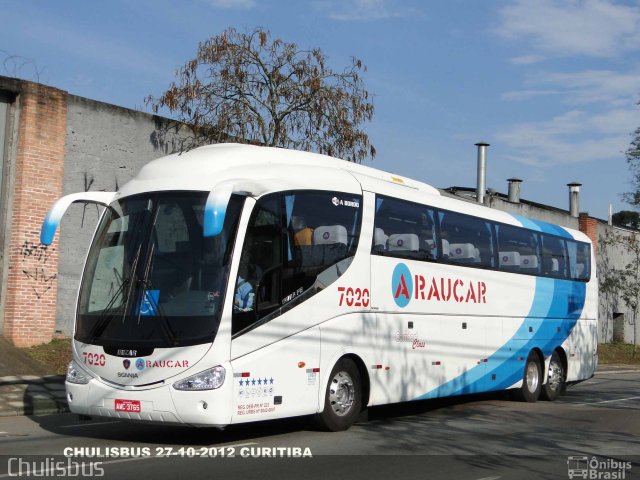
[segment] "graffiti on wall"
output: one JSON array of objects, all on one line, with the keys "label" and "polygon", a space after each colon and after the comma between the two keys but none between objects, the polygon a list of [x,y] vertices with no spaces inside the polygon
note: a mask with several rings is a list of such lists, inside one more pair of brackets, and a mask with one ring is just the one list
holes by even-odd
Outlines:
[{"label": "graffiti on wall", "polygon": [[[86,192],[90,191],[90,189],[94,182],[94,178],[92,175],[90,178],[89,174],[85,172],[84,175],[84,191]],[[89,205],[84,202],[83,207],[81,223],[81,228],[83,228],[85,219],[86,210]],[[93,206],[96,210],[97,215],[99,212],[98,206],[94,204]]]},{"label": "graffiti on wall", "polygon": [[41,299],[53,286],[53,282],[57,277],[57,273],[53,274],[47,270],[47,263],[55,249],[43,244],[28,241],[24,241],[20,252],[23,262],[28,262],[32,265],[36,264],[31,268],[27,267],[22,269],[23,273],[28,280],[31,288],[36,295],[37,299]]}]

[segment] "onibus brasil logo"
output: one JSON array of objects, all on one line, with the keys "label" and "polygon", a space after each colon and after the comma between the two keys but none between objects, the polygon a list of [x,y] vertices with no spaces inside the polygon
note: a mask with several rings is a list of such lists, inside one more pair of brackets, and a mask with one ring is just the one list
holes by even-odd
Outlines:
[{"label": "onibus brasil logo", "polygon": [[404,309],[412,299],[419,301],[469,303],[487,303],[487,284],[482,281],[470,281],[459,278],[441,277],[437,276],[429,277],[419,274],[413,275],[407,265],[399,262],[393,270],[391,286],[391,293],[397,306]]}]

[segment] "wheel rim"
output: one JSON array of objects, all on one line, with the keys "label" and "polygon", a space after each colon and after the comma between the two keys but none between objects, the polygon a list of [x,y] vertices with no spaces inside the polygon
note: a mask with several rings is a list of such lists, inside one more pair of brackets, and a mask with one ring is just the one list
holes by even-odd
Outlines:
[{"label": "wheel rim", "polygon": [[562,375],[563,377],[562,369],[558,362],[552,360],[549,365],[548,378],[548,385],[551,390],[556,391],[559,389],[562,381]]},{"label": "wheel rim", "polygon": [[353,406],[355,397],[355,389],[353,380],[349,374],[344,371],[339,371],[332,379],[329,390],[329,400],[332,410],[339,416],[344,416],[348,414]]},{"label": "wheel rim", "polygon": [[535,362],[529,362],[527,366],[527,377],[526,381],[528,390],[533,393],[537,390],[539,382],[539,376],[538,367]]}]

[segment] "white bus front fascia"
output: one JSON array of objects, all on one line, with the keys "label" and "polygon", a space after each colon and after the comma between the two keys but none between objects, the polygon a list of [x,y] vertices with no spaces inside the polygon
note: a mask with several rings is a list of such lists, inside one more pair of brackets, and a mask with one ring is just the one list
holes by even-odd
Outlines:
[{"label": "white bus front fascia", "polygon": [[107,206],[111,203],[116,195],[116,192],[82,192],[80,193],[70,194],[60,198],[53,205],[48,212],[42,224],[40,242],[45,245],[50,245],[53,241],[57,228],[64,214],[69,206],[73,203],[89,203]]}]

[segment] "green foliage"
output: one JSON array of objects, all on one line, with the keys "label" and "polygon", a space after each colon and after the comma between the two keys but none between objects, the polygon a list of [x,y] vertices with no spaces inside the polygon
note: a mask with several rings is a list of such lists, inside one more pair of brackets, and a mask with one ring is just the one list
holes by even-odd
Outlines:
[{"label": "green foliage", "polygon": [[162,108],[167,108],[184,122],[191,125],[198,139],[197,144],[214,143],[227,140],[315,151],[360,163],[367,156],[375,157],[375,149],[360,126],[363,122],[372,120],[374,109],[369,94],[364,88],[361,73],[367,69],[358,58],[352,58],[350,65],[340,72],[332,70],[320,49],[302,50],[295,44],[278,39],[272,40],[268,31],[257,29],[249,33],[241,33],[231,28],[199,44],[196,57],[176,71],[177,80],[159,98],[147,97],[146,101],[156,113]]},{"label": "green foliage", "polygon": [[629,211],[623,210],[612,215],[612,221],[613,225],[625,228],[640,229],[640,213],[633,211]]},{"label": "green foliage", "polygon": [[625,193],[624,196],[625,201],[631,205],[636,206],[640,206],[640,126],[633,134],[633,139],[630,146],[625,153],[628,165],[631,171],[632,175],[631,183],[634,189],[632,192]]}]

